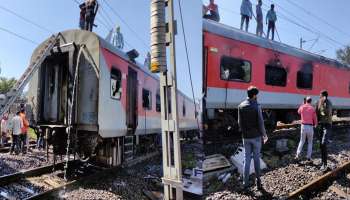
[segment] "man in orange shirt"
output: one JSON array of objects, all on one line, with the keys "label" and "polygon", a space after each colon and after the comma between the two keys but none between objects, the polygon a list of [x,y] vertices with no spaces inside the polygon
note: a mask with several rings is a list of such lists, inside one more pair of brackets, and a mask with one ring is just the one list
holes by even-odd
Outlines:
[{"label": "man in orange shirt", "polygon": [[[220,21],[220,17],[218,7],[218,5],[214,3],[214,0],[210,0],[210,4],[208,6],[204,6],[203,8],[204,16],[203,16],[204,18],[213,20],[218,22]],[[209,11],[211,13],[207,14],[205,14]]]},{"label": "man in orange shirt", "polygon": [[29,126],[29,123],[26,117],[25,111],[23,107],[20,112],[20,116],[22,120],[23,124],[23,126],[21,130],[20,141],[20,147],[23,154],[25,154],[27,149],[28,149],[29,145],[28,147],[28,139],[27,134]]}]

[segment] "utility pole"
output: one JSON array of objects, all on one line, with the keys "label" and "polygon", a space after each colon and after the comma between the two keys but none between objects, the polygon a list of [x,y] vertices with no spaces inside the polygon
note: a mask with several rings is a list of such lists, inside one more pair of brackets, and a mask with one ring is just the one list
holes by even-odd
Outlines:
[{"label": "utility pole", "polygon": [[301,38],[300,39],[300,49],[303,49],[303,43],[307,42]]},{"label": "utility pole", "polygon": [[[163,170],[164,198],[166,200],[183,200],[182,180],[181,159],[180,137],[179,132],[177,100],[176,64],[175,42],[176,26],[174,19],[174,0],[151,0],[151,72],[156,73],[160,73],[160,85],[161,107],[162,144],[163,164]],[[171,70],[167,70],[166,48],[168,45],[170,60]],[[167,23],[165,18],[166,8],[168,18]]]}]

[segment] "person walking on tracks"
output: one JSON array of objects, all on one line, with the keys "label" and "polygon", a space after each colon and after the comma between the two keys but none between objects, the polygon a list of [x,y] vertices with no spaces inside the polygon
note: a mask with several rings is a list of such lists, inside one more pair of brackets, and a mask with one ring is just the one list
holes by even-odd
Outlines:
[{"label": "person walking on tracks", "polygon": [[327,148],[328,138],[331,133],[332,123],[332,104],[330,100],[328,98],[328,92],[325,90],[323,90],[320,95],[320,98],[316,105],[316,111],[319,122],[318,123],[318,128],[320,143],[321,153],[322,163],[321,170],[326,170],[327,168]]},{"label": "person walking on tracks", "polygon": [[[218,7],[218,5],[214,3],[214,0],[210,0],[210,2],[208,6],[204,6],[203,9],[204,16],[203,16],[204,18],[212,20],[218,22],[220,21],[220,17]],[[209,14],[205,14],[208,12],[209,10]]]},{"label": "person walking on tracks", "polygon": [[249,24],[249,20],[252,19],[252,13],[253,15],[252,6],[252,2],[251,4],[250,0],[243,0],[241,6],[240,10],[241,14],[241,24],[240,29],[243,30],[243,26],[244,22],[246,23],[245,30],[247,32],[248,32]]},{"label": "person walking on tracks", "polygon": [[272,33],[272,40],[274,40],[274,35],[276,26],[275,25],[277,20],[277,16],[275,11],[274,8],[275,7],[274,4],[271,4],[271,8],[268,12],[266,16],[266,24],[268,25],[267,38],[268,40],[269,38],[270,30]]},{"label": "person walking on tracks", "polygon": [[247,190],[249,186],[250,163],[251,163],[252,155],[253,153],[254,164],[256,179],[257,188],[261,191],[262,187],[260,176],[260,154],[262,143],[262,138],[264,143],[266,143],[268,139],[264,125],[262,110],[260,106],[257,101],[257,96],[259,91],[255,86],[250,86],[247,90],[248,98],[241,103],[238,107],[238,121],[239,127],[242,133],[243,143],[245,149],[244,162],[244,166],[243,181],[244,189]]},{"label": "person walking on tracks", "polygon": [[307,139],[308,144],[307,153],[307,161],[311,161],[312,148],[313,142],[314,129],[317,125],[317,119],[316,112],[313,106],[311,105],[312,101],[311,97],[306,97],[306,103],[300,106],[298,110],[298,114],[300,114],[301,118],[301,130],[300,141],[298,146],[296,155],[296,159],[299,159],[304,144],[306,139]]},{"label": "person walking on tracks", "polygon": [[85,4],[86,8],[85,19],[85,30],[91,31],[93,30],[94,22],[96,15],[98,11],[99,5],[97,1],[95,0],[87,0]]},{"label": "person walking on tracks", "polygon": [[262,0],[258,0],[258,4],[256,6],[256,19],[257,23],[256,34],[257,36],[262,37],[263,31],[263,21],[262,4]]},{"label": "person walking on tracks", "polygon": [[19,138],[22,132],[23,125],[23,121],[21,117],[20,116],[20,112],[17,112],[15,116],[12,118],[11,125],[10,129],[12,130],[12,142],[10,152],[10,154],[12,154],[14,150],[17,155],[20,147],[20,143]]}]

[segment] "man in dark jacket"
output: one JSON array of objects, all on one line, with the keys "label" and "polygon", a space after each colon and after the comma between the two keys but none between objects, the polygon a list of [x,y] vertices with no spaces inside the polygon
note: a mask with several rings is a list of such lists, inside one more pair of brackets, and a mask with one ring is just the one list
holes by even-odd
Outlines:
[{"label": "man in dark jacket", "polygon": [[318,128],[319,132],[320,144],[322,163],[321,170],[326,170],[327,168],[327,146],[328,138],[331,133],[332,123],[332,104],[330,100],[328,98],[328,92],[325,90],[323,90],[320,95],[320,99],[317,103],[316,107],[316,111],[318,119]]},{"label": "man in dark jacket", "polygon": [[262,140],[262,138],[265,144],[268,138],[267,137],[262,114],[262,110],[260,106],[257,102],[257,96],[259,91],[255,86],[250,86],[247,91],[248,98],[244,101],[238,106],[238,122],[242,133],[243,143],[245,150],[245,159],[244,166],[243,181],[244,189],[247,189],[249,187],[249,183],[250,165],[253,153],[255,173],[257,183],[257,187],[260,191],[262,188],[260,177],[260,155]]},{"label": "man in dark jacket", "polygon": [[98,2],[95,0],[89,0],[85,3],[86,5],[85,23],[85,30],[92,31],[94,24],[95,17],[97,13],[99,6]]}]

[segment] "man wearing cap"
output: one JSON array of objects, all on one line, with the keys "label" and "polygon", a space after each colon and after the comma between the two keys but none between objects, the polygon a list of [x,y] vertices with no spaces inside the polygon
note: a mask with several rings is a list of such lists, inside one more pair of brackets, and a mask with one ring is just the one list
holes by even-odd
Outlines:
[{"label": "man wearing cap", "polygon": [[306,97],[305,102],[304,104],[299,107],[298,112],[298,113],[301,117],[301,130],[300,141],[298,146],[296,155],[296,159],[299,159],[301,153],[306,139],[307,139],[308,143],[307,154],[307,160],[310,161],[311,159],[313,141],[314,129],[317,125],[317,119],[316,112],[313,106],[311,105],[312,101],[311,97]]},{"label": "man wearing cap", "polygon": [[327,168],[327,146],[329,134],[331,134],[332,122],[332,104],[330,100],[328,98],[328,92],[325,90],[323,90],[320,95],[320,98],[316,105],[316,111],[318,119],[318,127],[320,139],[320,144],[322,163],[321,170],[326,170]]}]

